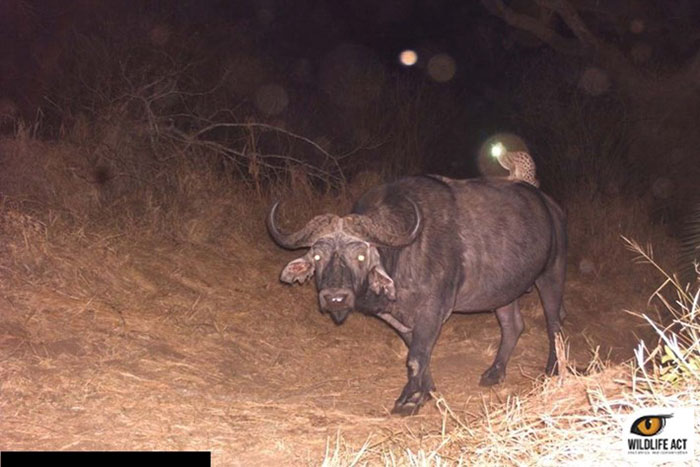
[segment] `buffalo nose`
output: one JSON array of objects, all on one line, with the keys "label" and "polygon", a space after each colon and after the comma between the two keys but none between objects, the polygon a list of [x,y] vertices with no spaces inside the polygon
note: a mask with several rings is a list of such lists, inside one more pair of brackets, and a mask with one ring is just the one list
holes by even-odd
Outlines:
[{"label": "buffalo nose", "polygon": [[340,304],[345,302],[347,298],[348,294],[344,293],[342,293],[330,297],[330,301],[331,303]]},{"label": "buffalo nose", "polygon": [[332,304],[340,304],[344,303],[347,299],[348,298],[348,294],[344,292],[340,292],[336,293],[328,293],[323,296],[325,297],[326,301]]},{"label": "buffalo nose", "polygon": [[321,292],[321,300],[323,304],[329,307],[333,308],[350,305],[350,294],[348,291],[341,289],[329,289]]}]

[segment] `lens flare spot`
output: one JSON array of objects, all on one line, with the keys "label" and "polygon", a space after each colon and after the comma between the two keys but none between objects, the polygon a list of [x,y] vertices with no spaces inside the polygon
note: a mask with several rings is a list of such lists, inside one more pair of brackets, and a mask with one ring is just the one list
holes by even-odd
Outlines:
[{"label": "lens flare spot", "polygon": [[578,84],[579,88],[580,88],[591,96],[598,96],[603,94],[609,90],[610,86],[610,80],[606,71],[596,67],[588,67],[582,74]]},{"label": "lens flare spot", "polygon": [[4,98],[0,98],[0,123],[4,120],[12,120],[18,115],[19,111],[17,105],[11,99],[3,97]]},{"label": "lens flare spot", "polygon": [[574,161],[579,160],[582,156],[583,149],[579,146],[575,145],[571,145],[564,149],[563,155],[567,160]]},{"label": "lens flare spot", "polygon": [[643,63],[647,62],[651,59],[653,52],[652,48],[649,44],[645,43],[638,43],[633,45],[631,49],[630,54],[635,62],[636,63]]},{"label": "lens flare spot", "polygon": [[430,58],[428,62],[427,69],[429,76],[434,80],[438,82],[445,82],[449,81],[454,77],[456,70],[456,65],[454,60],[451,56],[444,54],[438,54]]},{"label": "lens flare spot", "polygon": [[335,103],[344,107],[360,108],[369,104],[380,96],[386,80],[386,75],[384,67],[373,51],[366,47],[354,44],[341,44],[322,59],[319,77],[320,86],[331,99]]},{"label": "lens flare spot", "polygon": [[158,24],[153,27],[149,32],[149,39],[152,44],[157,47],[161,47],[166,45],[170,38],[171,34],[171,30],[169,26],[164,24]]},{"label": "lens flare spot", "polygon": [[579,262],[579,266],[578,267],[580,272],[585,275],[589,275],[594,273],[595,271],[595,266],[594,262],[589,259],[585,258]]},{"label": "lens flare spot", "polygon": [[399,59],[400,63],[406,66],[412,66],[416,64],[418,59],[417,53],[412,50],[408,49],[400,52]]},{"label": "lens flare spot", "polygon": [[264,26],[268,26],[274,21],[275,17],[274,11],[270,9],[266,8],[261,8],[257,13],[258,21]]},{"label": "lens flare spot", "polygon": [[275,84],[268,84],[258,88],[255,95],[255,103],[257,108],[264,113],[268,115],[276,115],[285,110],[289,103],[288,95],[284,88]]},{"label": "lens flare spot", "polygon": [[358,255],[357,259],[359,260],[357,261],[364,262],[365,260],[365,256],[363,254],[359,254],[361,255]]},{"label": "lens flare spot", "polygon": [[321,258],[321,256],[317,254],[315,255],[313,256],[315,257],[313,257],[315,261],[319,261]]},{"label": "lens flare spot", "polygon": [[634,34],[641,34],[645,29],[645,21],[639,18],[635,18],[630,21],[629,26],[629,30]]},{"label": "lens flare spot", "polygon": [[655,197],[659,199],[666,199],[670,198],[673,192],[673,184],[671,180],[664,177],[660,177],[653,182],[652,188],[652,192]]}]

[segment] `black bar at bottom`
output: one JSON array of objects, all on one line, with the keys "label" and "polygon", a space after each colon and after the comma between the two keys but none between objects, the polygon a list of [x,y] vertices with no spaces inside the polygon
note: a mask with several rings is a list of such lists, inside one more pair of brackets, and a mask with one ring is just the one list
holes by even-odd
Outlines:
[{"label": "black bar at bottom", "polygon": [[0,456],[0,467],[20,467],[37,466],[41,467],[68,466],[97,466],[102,467],[111,465],[129,467],[181,466],[190,467],[211,467],[211,453],[206,451],[92,451],[1,451]]}]

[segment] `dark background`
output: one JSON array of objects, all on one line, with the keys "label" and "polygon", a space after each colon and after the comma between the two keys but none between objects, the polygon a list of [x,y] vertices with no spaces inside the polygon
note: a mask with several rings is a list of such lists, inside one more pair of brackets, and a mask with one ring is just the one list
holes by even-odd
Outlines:
[{"label": "dark background", "polygon": [[[154,122],[189,134],[211,123],[253,121],[279,126],[317,142],[330,153],[341,156],[345,177],[369,168],[392,176],[427,171],[456,176],[474,176],[483,171],[483,145],[501,131],[520,136],[537,163],[545,188],[563,198],[573,185],[585,180],[597,192],[635,195],[655,192],[661,217],[679,217],[672,206],[692,203],[696,185],[687,177],[697,166],[700,58],[700,3],[691,0],[598,2],[585,0],[445,1],[181,1],[123,2],[3,1],[0,14],[2,36],[0,74],[2,129],[11,132],[17,120],[40,121],[39,136],[54,139],[74,128],[77,121]],[[290,153],[316,167],[323,163],[307,151],[263,135],[256,150],[262,154]],[[454,61],[454,75],[438,82],[429,74],[429,60],[439,54]],[[231,148],[241,137],[236,131],[218,129],[206,135]],[[400,66],[397,55],[406,48],[417,50],[420,59],[415,67]],[[280,166],[268,158],[274,171]]]}]

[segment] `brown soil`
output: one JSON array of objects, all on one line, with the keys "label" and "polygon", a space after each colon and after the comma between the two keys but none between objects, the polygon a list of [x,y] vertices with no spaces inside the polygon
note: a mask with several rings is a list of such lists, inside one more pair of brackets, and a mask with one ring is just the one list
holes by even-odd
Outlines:
[{"label": "brown soil", "polygon": [[[47,239],[40,226],[31,229],[26,218],[8,209],[0,239],[0,449],[85,450],[212,450],[214,465],[320,464],[328,441],[332,446],[338,432],[358,447],[369,437],[376,443],[400,430],[410,430],[418,441],[422,433],[439,429],[442,417],[432,401],[411,419],[388,414],[405,381],[405,346],[383,321],[354,314],[340,327],[318,311],[313,285],[286,287],[277,280],[282,267],[296,255],[275,248],[260,229],[255,243],[232,238],[225,244],[185,243],[139,235],[88,234],[79,229],[63,239]],[[493,314],[454,315],[444,326],[431,363],[437,387],[455,413],[479,413],[484,403],[529,391],[535,378],[541,378],[546,359],[547,340],[539,301],[535,292],[520,299],[527,327],[511,360],[506,382],[493,390],[478,387],[479,375],[491,364],[499,338],[499,327]],[[643,297],[628,287],[572,273],[568,283],[566,332],[570,339],[572,357],[585,367],[596,344],[602,356],[618,362],[630,357],[642,322],[622,310],[644,308]]]}]

